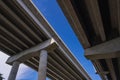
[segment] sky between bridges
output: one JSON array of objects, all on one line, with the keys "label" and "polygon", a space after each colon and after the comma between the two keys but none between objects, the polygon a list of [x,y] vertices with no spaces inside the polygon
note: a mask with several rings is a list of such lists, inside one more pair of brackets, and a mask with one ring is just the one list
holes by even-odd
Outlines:
[{"label": "sky between bridges", "polygon": [[[51,25],[62,39],[65,43],[75,56],[78,60],[80,63],[88,73],[91,76],[92,80],[100,80],[100,78],[96,73],[95,75],[95,70],[91,62],[84,57],[84,51],[81,45],[76,36],[71,28],[71,27],[68,22],[61,10],[56,0],[32,0],[33,2],[40,11],[45,17]],[[17,80],[37,80],[37,72],[26,66],[23,65],[23,63],[20,67],[17,77]],[[0,52],[0,73],[1,73],[5,74],[3,75],[6,79],[4,80],[7,80],[8,75],[11,67],[7,65],[3,62],[5,62],[5,60],[9,57],[5,55]]]}]

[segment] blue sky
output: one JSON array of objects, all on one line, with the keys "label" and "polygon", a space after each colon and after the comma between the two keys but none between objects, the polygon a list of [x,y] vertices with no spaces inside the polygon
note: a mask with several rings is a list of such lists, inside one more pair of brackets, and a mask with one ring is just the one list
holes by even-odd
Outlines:
[{"label": "blue sky", "polygon": [[[91,76],[92,80],[101,80],[99,76],[96,73],[95,75],[95,71],[91,62],[84,57],[84,50],[81,45],[76,36],[71,28],[71,27],[68,22],[61,10],[59,6],[58,5],[56,0],[32,0],[33,2],[44,16],[55,30],[64,42],[72,52],[84,68],[88,73]],[[22,64],[19,69],[18,75],[17,76],[17,80],[37,80],[37,72],[33,70]],[[3,65],[1,66],[0,67],[0,73],[3,73],[4,75],[4,77],[8,77],[9,72],[11,67],[7,65],[4,63],[0,63],[0,65]],[[0,62],[5,62],[5,60],[9,57],[5,55],[0,52],[1,56],[0,57]],[[6,78],[5,80],[7,80]]]},{"label": "blue sky", "polygon": [[65,43],[75,56],[86,70],[92,78],[94,80],[100,80],[100,77],[99,76],[95,74],[95,71],[91,62],[84,57],[84,50],[81,45],[77,38],[76,37],[76,36],[71,28],[71,27],[68,22],[59,6],[57,3],[57,0],[32,0],[33,2],[44,16],[52,26],[55,30]]}]

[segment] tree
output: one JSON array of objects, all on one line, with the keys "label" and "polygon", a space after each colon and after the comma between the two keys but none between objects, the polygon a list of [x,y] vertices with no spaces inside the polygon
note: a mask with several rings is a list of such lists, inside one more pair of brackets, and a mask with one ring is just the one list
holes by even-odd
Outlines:
[{"label": "tree", "polygon": [[0,74],[0,80],[1,80],[5,79],[3,78],[1,72]]}]

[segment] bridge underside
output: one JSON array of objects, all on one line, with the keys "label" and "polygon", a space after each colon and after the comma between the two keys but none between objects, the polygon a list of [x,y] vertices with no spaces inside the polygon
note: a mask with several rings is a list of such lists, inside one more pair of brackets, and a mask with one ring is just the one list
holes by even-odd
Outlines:
[{"label": "bridge underside", "polygon": [[72,27],[77,36],[79,40],[83,46],[85,50],[85,54],[86,58],[90,59],[95,67],[97,71],[96,73],[98,73],[101,77],[104,80],[120,80],[120,48],[119,44],[120,28],[120,0],[58,0],[58,2],[60,6]]},{"label": "bridge underside", "polygon": [[[44,49],[48,51],[47,66],[47,76],[52,79],[54,80],[58,79],[63,80],[61,79],[68,80],[91,80],[89,76],[85,70],[84,70],[80,64],[72,54],[56,33],[51,27],[41,14],[36,8],[33,3],[29,0],[0,0],[0,50],[7,54],[7,55],[12,56],[8,59],[7,63],[9,64],[13,64],[16,61],[23,63],[27,65],[37,71],[38,71],[39,63],[39,51],[43,50]],[[54,43],[52,47],[51,48],[51,42],[46,43],[46,41],[52,40],[51,39],[55,40],[54,41]],[[48,45],[44,47],[44,43]],[[39,49],[36,51],[32,50],[34,49]],[[37,44],[40,47],[36,48]],[[48,49],[49,44],[50,46]],[[34,51],[34,55],[33,53]]]}]

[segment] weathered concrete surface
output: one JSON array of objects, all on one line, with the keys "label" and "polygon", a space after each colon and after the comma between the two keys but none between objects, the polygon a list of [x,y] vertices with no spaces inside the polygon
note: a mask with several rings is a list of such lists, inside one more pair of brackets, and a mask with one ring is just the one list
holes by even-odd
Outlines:
[{"label": "weathered concrete surface", "polygon": [[39,51],[44,49],[48,51],[54,50],[57,46],[56,41],[55,43],[54,39],[50,39],[48,40],[33,47],[21,52],[16,55],[13,56],[9,58],[8,59],[6,63],[11,64],[13,64],[11,63],[17,60],[21,62],[22,62],[32,57],[37,56],[39,55]]},{"label": "weathered concrete surface", "polygon": [[8,80],[15,80],[16,78],[16,77],[18,70],[20,62],[16,62],[18,61],[14,62],[13,63],[13,64],[10,74],[8,78]]},{"label": "weathered concrete surface", "polygon": [[38,80],[46,80],[46,76],[47,66],[47,58],[48,54],[46,50],[42,50],[40,53],[40,58],[39,65],[38,76]]},{"label": "weathered concrete surface", "polygon": [[120,42],[120,37],[115,39],[114,39],[101,44],[95,46],[87,49],[85,49],[85,56],[89,59],[103,59],[106,58],[104,59],[110,58],[114,58],[118,57],[119,59],[120,55],[120,44],[119,46]]}]

